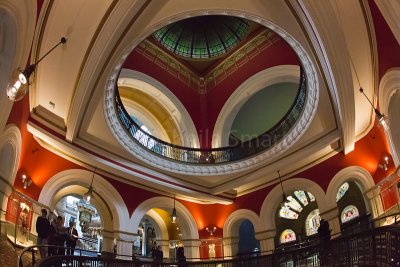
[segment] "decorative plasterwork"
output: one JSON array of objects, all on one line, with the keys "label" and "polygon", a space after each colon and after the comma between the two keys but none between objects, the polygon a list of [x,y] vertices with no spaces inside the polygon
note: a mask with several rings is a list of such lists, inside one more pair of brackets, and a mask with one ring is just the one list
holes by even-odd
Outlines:
[{"label": "decorative plasterwork", "polygon": [[104,104],[106,120],[113,134],[120,144],[128,151],[145,162],[153,166],[166,170],[179,173],[198,175],[220,175],[242,171],[259,165],[263,162],[279,156],[300,139],[309,126],[315,114],[319,97],[317,73],[310,57],[299,43],[289,34],[281,28],[271,22],[257,16],[251,15],[247,15],[241,12],[226,11],[224,12],[219,11],[213,12],[208,11],[202,12],[197,11],[189,14],[182,14],[172,19],[174,21],[192,16],[222,14],[236,16],[240,16],[263,25],[269,28],[279,35],[294,49],[300,60],[307,78],[307,97],[303,113],[297,123],[282,140],[273,147],[265,152],[245,160],[238,162],[216,165],[193,165],[181,163],[166,159],[158,156],[132,140],[120,123],[117,117],[114,98],[115,94],[115,85],[119,75],[120,68],[128,55],[138,43],[134,43],[132,47],[124,54],[116,65],[107,82],[104,95],[105,99]]}]

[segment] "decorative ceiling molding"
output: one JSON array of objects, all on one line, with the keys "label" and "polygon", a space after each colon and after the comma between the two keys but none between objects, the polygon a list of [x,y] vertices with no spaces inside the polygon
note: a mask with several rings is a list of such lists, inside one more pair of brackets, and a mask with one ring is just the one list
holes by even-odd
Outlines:
[{"label": "decorative ceiling molding", "polygon": [[[318,76],[312,61],[308,54],[300,44],[288,33],[278,26],[260,17],[232,11],[216,11],[212,14],[222,14],[242,17],[256,22],[272,30],[283,38],[294,50],[298,56],[302,64],[306,76],[307,86],[307,96],[304,110],[300,118],[296,124],[283,139],[270,149],[260,154],[245,160],[228,164],[210,165],[193,165],[181,163],[158,156],[139,144],[133,141],[121,124],[116,114],[115,99],[115,87],[119,74],[121,66],[128,54],[122,55],[120,60],[115,66],[114,71],[110,74],[105,88],[104,101],[105,114],[106,120],[113,134],[120,144],[128,151],[136,157],[153,166],[159,168],[177,173],[193,175],[220,175],[238,172],[259,166],[265,161],[277,157],[283,153],[296,143],[305,132],[310,124],[316,112],[319,96]],[[210,11],[196,11],[188,14],[181,14],[174,18],[177,20],[191,16],[210,14]]]}]

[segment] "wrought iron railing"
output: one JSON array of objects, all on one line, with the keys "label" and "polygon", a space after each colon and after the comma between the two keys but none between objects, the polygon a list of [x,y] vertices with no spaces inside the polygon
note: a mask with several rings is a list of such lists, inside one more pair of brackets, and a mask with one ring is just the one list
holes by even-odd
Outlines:
[{"label": "wrought iron railing", "polygon": [[197,261],[176,262],[165,259],[160,262],[154,262],[150,259],[119,260],[112,257],[97,257],[71,256],[52,256],[44,259],[39,262],[38,266],[61,266],[65,263],[68,266],[173,266],[194,266],[198,267],[213,266],[263,266],[267,267],[284,266],[390,266],[400,266],[400,228],[397,226],[387,226],[366,231],[355,235],[339,237],[330,241],[315,243],[294,249],[288,250],[280,250],[273,253],[265,254],[254,254],[227,260]]},{"label": "wrought iron railing", "polygon": [[115,102],[117,115],[122,125],[131,137],[133,141],[140,145],[149,151],[163,157],[176,161],[193,164],[211,164],[226,163],[245,159],[271,148],[286,136],[301,116],[304,107],[306,102],[307,90],[305,73],[301,70],[299,89],[294,102],[288,111],[282,119],[270,129],[266,132],[257,137],[234,146],[208,149],[183,147],[166,142],[155,137],[143,130],[130,116],[124,107],[117,90],[115,94]]}]

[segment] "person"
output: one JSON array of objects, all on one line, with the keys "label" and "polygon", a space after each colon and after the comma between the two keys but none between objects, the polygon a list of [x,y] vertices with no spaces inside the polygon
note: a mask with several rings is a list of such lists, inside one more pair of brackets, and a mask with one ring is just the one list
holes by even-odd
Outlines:
[{"label": "person", "polygon": [[70,221],[69,223],[69,227],[67,229],[68,233],[66,241],[67,251],[67,255],[74,255],[74,250],[76,246],[78,238],[79,238],[77,230],[75,227],[75,223],[74,221]]},{"label": "person", "polygon": [[44,246],[48,244],[47,240],[50,230],[50,223],[48,219],[47,218],[47,210],[42,208],[41,212],[41,216],[38,217],[36,221],[36,231],[38,234],[37,241],[37,245],[40,246],[39,249],[40,254],[41,258],[47,257],[46,256],[47,252],[47,248],[41,246]]},{"label": "person", "polygon": [[[158,245],[157,250],[155,254],[154,261],[157,263],[161,263],[163,260],[163,253],[162,249],[160,245]],[[159,266],[158,264],[155,266]]]},{"label": "person", "polygon": [[328,254],[329,246],[328,242],[331,238],[330,234],[331,232],[330,228],[329,227],[329,223],[323,219],[321,219],[320,224],[317,231],[318,236],[322,242],[322,244],[320,254],[320,262],[323,267],[328,261]]},{"label": "person", "polygon": [[67,234],[67,229],[64,225],[64,217],[60,216],[58,216],[56,220],[56,236],[56,244],[58,247],[58,255],[65,255],[65,248],[64,250],[66,238],[68,233]]},{"label": "person", "polygon": [[329,227],[329,223],[323,219],[321,219],[320,224],[317,231],[318,235],[319,238],[324,242],[329,241],[331,238],[331,234],[330,236],[331,230]]},{"label": "person", "polygon": [[186,266],[186,258],[184,254],[184,247],[178,247],[176,252],[176,256],[178,261],[178,265],[179,267],[183,267]]},{"label": "person", "polygon": [[49,246],[48,249],[48,255],[50,256],[57,255],[57,249],[54,247],[57,245],[56,234],[57,223],[57,219],[56,215],[52,212],[50,212],[48,218],[50,222],[50,225],[47,240]]}]

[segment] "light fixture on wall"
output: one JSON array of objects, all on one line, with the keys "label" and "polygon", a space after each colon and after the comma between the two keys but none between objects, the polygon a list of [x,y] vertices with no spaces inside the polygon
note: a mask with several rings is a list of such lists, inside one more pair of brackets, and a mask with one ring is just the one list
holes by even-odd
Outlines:
[{"label": "light fixture on wall", "polygon": [[389,157],[387,156],[385,156],[383,162],[378,165],[378,167],[384,170],[385,171],[389,170],[388,169],[389,161]]},{"label": "light fixture on wall", "polygon": [[206,230],[212,237],[215,232],[216,232],[217,228],[216,226],[209,226],[211,227],[206,227]]},{"label": "light fixture on wall", "polygon": [[24,190],[25,189],[26,189],[32,184],[32,180],[25,174],[22,174],[21,178],[22,180]]},{"label": "light fixture on wall", "polygon": [[25,70],[21,71],[20,69],[14,72],[15,74],[13,78],[13,81],[8,84],[6,91],[7,95],[10,100],[14,101],[18,101],[22,99],[24,97],[28,90],[29,86],[29,81],[30,77],[35,70],[36,67],[39,63],[42,60],[51,52],[57,47],[61,44],[65,44],[67,39],[63,36],[58,44],[57,44],[51,49],[43,56],[37,61],[33,64],[29,65]]},{"label": "light fixture on wall", "polygon": [[89,189],[83,196],[83,197],[87,204],[90,204],[90,202],[93,197],[93,189],[92,187],[95,175],[96,169],[95,167],[93,173],[93,174],[91,182]]},{"label": "light fixture on wall", "polygon": [[284,191],[282,180],[281,179],[280,172],[279,170],[277,171],[278,175],[280,184],[281,187],[283,200],[282,199],[281,207],[286,206],[287,201],[287,197]]},{"label": "light fixture on wall", "polygon": [[171,222],[174,224],[176,223],[178,218],[177,215],[176,209],[175,207],[175,203],[176,199],[175,198],[175,194],[174,197],[174,205],[172,213],[170,217]]},{"label": "light fixture on wall", "polygon": [[381,113],[380,112],[373,104],[364,92],[364,91],[362,87],[360,87],[359,91],[363,94],[373,108],[376,115],[377,116],[379,125],[381,125],[386,131],[388,128],[387,116]]}]

